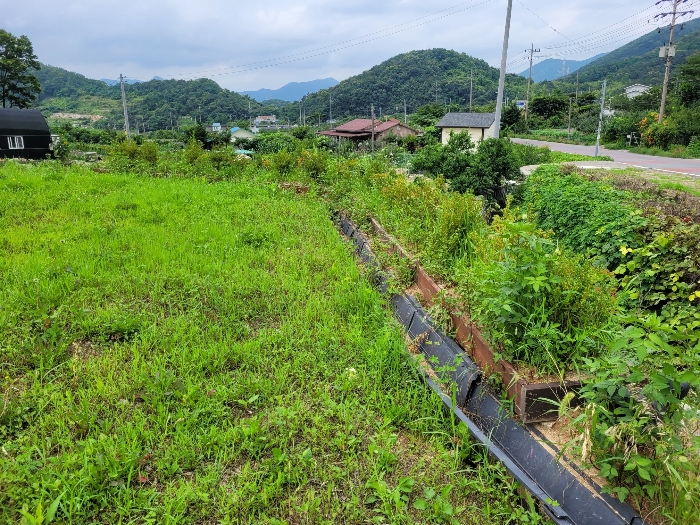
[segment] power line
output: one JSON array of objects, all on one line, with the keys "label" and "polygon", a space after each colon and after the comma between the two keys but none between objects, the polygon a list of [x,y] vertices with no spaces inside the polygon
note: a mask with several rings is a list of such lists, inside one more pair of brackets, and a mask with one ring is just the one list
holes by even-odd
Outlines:
[{"label": "power line", "polygon": [[519,3],[532,14],[546,25],[555,32],[560,35],[567,39],[572,40],[571,39],[556,29],[534,12],[528,7],[520,0],[518,0],[518,4]]},{"label": "power line", "polygon": [[[302,52],[266,60],[262,61],[195,72],[175,74],[165,76],[179,77],[232,69],[245,68],[252,66],[285,60],[289,58],[302,57],[297,59],[279,63],[284,64],[327,54],[331,52],[345,49],[400,33],[465,11],[483,4],[490,2],[492,0],[484,0],[478,3],[455,11],[452,10],[474,2],[476,0],[469,0],[415,19],[364,35],[325,46]],[[453,11],[445,15],[396,31],[370,39],[365,38],[376,35],[426,19],[448,11]],[[271,65],[236,71],[234,73],[249,71],[280,64],[271,64]],[[335,49],[339,46],[352,42],[355,42],[362,39],[366,39],[351,45]],[[331,49],[331,51],[322,53],[316,52]],[[208,76],[220,76],[222,74],[210,75]],[[309,53],[317,53],[312,55]]]}]

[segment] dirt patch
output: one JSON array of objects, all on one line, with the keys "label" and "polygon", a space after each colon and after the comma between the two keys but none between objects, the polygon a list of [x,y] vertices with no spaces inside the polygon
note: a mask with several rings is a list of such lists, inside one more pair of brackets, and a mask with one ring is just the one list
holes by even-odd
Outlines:
[{"label": "dirt patch", "polygon": [[607,182],[618,189],[635,193],[640,195],[639,205],[646,209],[653,209],[664,215],[677,217],[685,220],[689,219],[696,223],[700,222],[700,197],[679,189],[664,188],[663,185],[673,184],[693,189],[698,182],[692,178],[664,177],[653,171],[642,171],[638,175],[614,174],[603,172],[597,172],[585,173],[590,180],[601,180]]},{"label": "dirt patch", "polygon": [[69,345],[67,350],[72,357],[81,360],[85,361],[99,355],[98,349],[94,346],[92,342],[88,341],[75,341]]},{"label": "dirt patch", "polygon": [[586,376],[575,370],[565,370],[563,376],[563,377],[557,374],[545,374],[533,367],[523,363],[512,363],[519,377],[523,378],[530,384],[557,382],[568,381],[582,381]]},{"label": "dirt patch", "polygon": [[285,182],[279,184],[279,188],[283,190],[293,191],[297,194],[303,195],[307,194],[309,190],[309,186],[304,185],[300,183],[283,183]]}]

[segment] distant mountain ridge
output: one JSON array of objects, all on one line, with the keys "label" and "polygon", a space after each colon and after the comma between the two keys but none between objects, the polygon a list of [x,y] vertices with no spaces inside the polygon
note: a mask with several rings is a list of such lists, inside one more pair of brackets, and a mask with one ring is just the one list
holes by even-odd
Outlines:
[{"label": "distant mountain ridge", "polygon": [[[103,78],[99,80],[110,86],[114,86],[120,83],[118,79],[107,79]],[[136,84],[144,82],[144,81],[138,79],[128,78],[124,78],[124,84]],[[165,80],[158,76],[154,76],[151,80]]]},{"label": "distant mountain ridge", "polygon": [[[330,117],[332,100],[332,118],[357,117],[369,117],[370,105],[375,105],[375,116],[402,115],[405,102],[407,111],[411,113],[426,103],[455,104],[468,108],[470,93],[470,74],[473,70],[473,105],[494,103],[498,86],[499,70],[491,66],[485,61],[461,52],[440,48],[407,52],[397,55],[359,74],[342,81],[337,86],[310,94],[301,99],[307,115],[314,114],[325,121]],[[506,92],[511,98],[525,95],[527,81],[518,75],[508,74],[506,78]]]},{"label": "distant mountain ridge", "polygon": [[[553,80],[574,72],[578,70],[582,67],[606,55],[606,53],[602,53],[593,57],[582,60],[569,60],[548,58],[532,66],[532,81],[539,82],[546,80]],[[518,74],[526,78],[529,76],[529,68]],[[565,66],[566,70],[562,75],[562,71]]]},{"label": "distant mountain ridge", "polygon": [[249,96],[259,102],[264,102],[270,100],[291,102],[295,102],[301,100],[305,96],[310,93],[336,86],[339,82],[333,78],[328,78],[302,82],[291,82],[278,89],[270,89],[264,88],[253,91],[243,91],[239,94]]},{"label": "distant mountain ridge", "polygon": [[[598,59],[582,67],[578,70],[580,82],[599,82],[606,78],[609,84],[616,83],[627,85],[637,83],[649,85],[657,85],[662,83],[664,74],[663,59],[659,58],[659,47],[668,42],[668,27],[661,30],[654,30],[628,43]],[[672,77],[677,66],[685,62],[688,57],[700,51],[700,17],[680,24],[677,28],[674,37],[674,44],[676,48],[676,54],[673,60]],[[571,83],[575,81],[575,75],[559,78],[557,82]]]}]

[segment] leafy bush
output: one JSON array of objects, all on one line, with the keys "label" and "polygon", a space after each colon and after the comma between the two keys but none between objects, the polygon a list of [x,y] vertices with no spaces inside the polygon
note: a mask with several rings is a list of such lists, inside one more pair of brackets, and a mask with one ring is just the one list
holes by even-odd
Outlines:
[{"label": "leafy bush", "polygon": [[417,172],[434,176],[440,175],[443,171],[443,156],[442,151],[444,147],[440,144],[429,144],[418,151],[412,160],[412,169]]},{"label": "leafy bush", "polygon": [[507,180],[517,180],[521,179],[517,158],[513,151],[511,142],[507,139],[499,139],[491,138],[480,142],[469,168],[453,179],[452,188],[461,192],[469,190],[473,191],[475,195],[483,196],[487,201],[493,203],[498,202],[501,206],[505,205],[505,192],[504,187]]},{"label": "leafy bush", "polygon": [[618,249],[623,244],[634,248],[641,244],[635,233],[633,209],[625,203],[625,195],[604,182],[591,182],[581,175],[576,174],[562,175],[560,166],[547,166],[540,168],[530,175],[523,184],[523,197],[525,205],[534,212],[537,225],[544,230],[550,230],[576,252],[590,255],[598,266],[614,270],[622,261],[622,255]]},{"label": "leafy bush", "polygon": [[138,151],[138,158],[152,165],[157,164],[159,156],[159,152],[158,147],[153,141],[148,141],[143,143],[140,147]]},{"label": "leafy bush", "polygon": [[631,193],[615,189],[606,182],[589,180],[575,173],[564,175],[558,167],[543,167],[532,174],[524,184],[524,202],[534,213],[539,228],[553,231],[555,236],[576,252],[590,255],[597,265],[613,271],[618,275],[630,306],[660,312],[663,308],[685,305],[688,297],[700,288],[700,247],[698,241],[700,237],[700,226],[683,218],[664,215],[651,206],[643,211],[635,208],[635,198]]},{"label": "leafy bush", "polygon": [[693,136],[689,143],[686,151],[693,157],[700,158],[700,136]]},{"label": "leafy bush", "polygon": [[[496,219],[487,236],[480,241],[481,247],[472,267],[463,268],[459,280],[461,293],[469,307],[473,319],[482,326],[488,339],[500,348],[503,355],[511,360],[524,362],[544,372],[561,375],[580,361],[581,357],[598,355],[604,347],[617,309],[614,282],[608,273],[594,267],[583,258],[557,246],[554,242],[538,234],[533,224],[507,222]],[[498,260],[481,250],[493,250],[496,246]]]},{"label": "leafy bush", "polygon": [[[597,466],[601,474],[609,483],[608,489],[621,499],[647,497],[664,507],[664,514],[674,517],[678,523],[696,523],[700,514],[700,483],[697,478],[700,461],[700,440],[698,391],[700,379],[696,372],[700,356],[700,313],[687,311],[684,321],[673,326],[654,315],[642,317],[632,316],[627,319],[629,324],[603,359],[586,359],[586,367],[591,376],[580,393],[586,402],[585,410],[573,421],[581,436],[578,445],[584,461]],[[687,391],[690,397],[682,399]]]},{"label": "leafy bush", "polygon": [[284,150],[289,151],[294,151],[299,143],[299,140],[290,134],[280,133],[263,133],[252,139],[251,138],[250,149],[258,153],[267,154],[277,153]]},{"label": "leafy bush", "polygon": [[319,179],[324,171],[328,161],[328,156],[327,151],[320,149],[309,150],[305,149],[298,155],[297,164],[299,168],[313,179]]}]

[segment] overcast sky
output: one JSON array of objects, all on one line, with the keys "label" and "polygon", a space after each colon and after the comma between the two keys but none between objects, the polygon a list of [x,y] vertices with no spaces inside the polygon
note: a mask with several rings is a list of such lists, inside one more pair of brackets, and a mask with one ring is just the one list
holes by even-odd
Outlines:
[{"label": "overcast sky", "polygon": [[[412,50],[442,47],[468,53],[497,67],[500,61],[507,0],[352,0],[259,0],[255,1],[223,0],[33,0],[29,9],[27,2],[5,2],[1,10],[0,28],[29,37],[40,61],[96,78],[116,78],[120,73],[147,81],[154,76],[185,79],[206,76],[234,91],[279,87],[288,82],[330,77],[341,80],[363,71],[395,55]],[[509,51],[509,72],[520,72],[528,67],[523,51],[533,43],[542,50],[540,55],[580,60],[615,48],[657,27],[652,17],[660,11],[653,0],[514,0]]]}]

